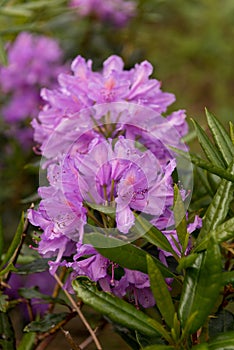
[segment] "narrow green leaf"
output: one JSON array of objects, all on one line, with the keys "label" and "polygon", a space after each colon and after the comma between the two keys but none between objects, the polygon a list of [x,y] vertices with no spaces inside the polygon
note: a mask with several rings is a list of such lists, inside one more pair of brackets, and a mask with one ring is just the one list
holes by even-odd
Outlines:
[{"label": "narrow green leaf", "polygon": [[233,350],[234,348],[234,331],[230,331],[220,334],[216,337],[210,340],[208,344],[208,349],[211,350]]},{"label": "narrow green leaf", "polygon": [[148,346],[144,348],[142,349],[144,350],[175,350],[175,348],[169,345],[150,345],[152,346]]},{"label": "narrow green leaf", "polygon": [[[201,239],[205,237],[210,231],[216,229],[216,227],[224,221],[230,208],[230,204],[233,198],[233,184],[229,181],[223,179],[220,184],[214,197],[207,210],[203,221],[203,225],[197,240],[198,243],[200,243]],[[234,173],[234,161],[230,164],[229,168],[232,174]]]},{"label": "narrow green leaf", "polygon": [[69,313],[63,312],[62,313],[54,314],[47,314],[41,319],[37,321],[33,321],[26,326],[25,325],[24,332],[47,332],[54,328],[55,328],[55,326],[64,320],[68,317]]},{"label": "narrow green leaf", "polygon": [[233,146],[234,144],[234,124],[231,122],[229,122],[230,130],[230,135]]},{"label": "narrow green leaf", "polygon": [[157,266],[154,262],[152,258],[148,255],[147,258],[148,272],[150,280],[150,285],[154,296],[156,301],[157,306],[162,316],[169,327],[172,328],[174,324],[174,322],[175,308],[170,294],[166,282]]},{"label": "narrow green leaf", "polygon": [[225,163],[224,163],[221,155],[219,151],[215,148],[213,144],[210,140],[205,132],[196,121],[192,119],[192,121],[196,130],[198,139],[201,146],[208,160],[213,164],[222,168],[223,167],[225,167]]},{"label": "narrow green leaf", "polygon": [[6,66],[7,64],[7,56],[4,43],[3,39],[2,39],[0,35],[0,62],[1,64]]},{"label": "narrow green leaf", "polygon": [[8,314],[3,312],[0,312],[0,349],[5,350],[16,350],[15,340],[15,336],[11,321],[11,320]]},{"label": "narrow green leaf", "polygon": [[38,258],[40,259],[35,259],[35,260],[27,264],[21,266],[17,268],[16,273],[21,274],[27,275],[32,273],[36,273],[45,271],[49,269],[48,261],[55,260],[52,258]]},{"label": "narrow green leaf", "polygon": [[7,268],[2,269],[0,272],[0,276],[3,276],[7,273],[11,271],[17,272],[16,271],[18,270],[14,267],[13,263],[10,262],[6,267]]},{"label": "narrow green leaf", "polygon": [[8,297],[8,296],[4,294],[3,295],[1,291],[0,298],[0,312],[5,312],[3,313],[7,312],[9,304]]},{"label": "narrow green leaf", "polygon": [[59,298],[55,298],[48,295],[41,293],[36,287],[32,288],[22,288],[18,289],[19,295],[21,295],[23,298],[31,300],[33,298],[42,300],[41,301],[41,302],[43,301],[47,303],[56,303],[62,305],[67,305],[65,301],[63,299]]},{"label": "narrow green leaf", "polygon": [[213,308],[219,295],[221,286],[221,278],[222,272],[221,255],[219,247],[212,236],[211,237],[206,251],[199,253],[193,265],[187,269],[180,301],[178,312],[182,327],[185,328],[188,321],[191,315],[196,314],[196,316],[191,324],[190,331],[191,334],[197,331],[202,326],[203,326],[206,320]]},{"label": "narrow green leaf", "polygon": [[[137,270],[142,272],[147,273],[147,263],[146,259],[147,253],[142,249],[132,244],[124,244],[120,241],[121,245],[119,246],[116,238],[106,237],[101,234],[94,233],[85,235],[84,239],[84,243],[94,245],[95,248],[100,254],[114,262],[118,263],[121,266],[133,270]],[[163,264],[158,260],[154,258],[155,262],[162,273],[164,277],[171,277],[176,278],[176,276]],[[95,246],[95,244],[98,240],[100,245],[101,245],[103,239],[104,246],[107,246],[109,241],[110,248],[99,248]]]},{"label": "narrow green leaf", "polygon": [[17,350],[34,350],[35,346],[36,337],[36,333],[34,332],[27,332],[29,333],[25,333],[22,338],[19,345],[18,344]]},{"label": "narrow green leaf", "polygon": [[184,204],[178,187],[175,183],[174,188],[174,197],[173,210],[177,235],[180,243],[182,247],[182,254],[184,253],[187,247],[187,238],[186,240],[187,234],[187,226],[185,209]]},{"label": "narrow green leaf", "polygon": [[140,233],[145,232],[143,236],[147,241],[159,248],[166,251],[171,253],[174,257],[176,254],[171,245],[164,234],[153,225],[147,220],[141,216],[137,215],[135,220],[135,224],[134,229],[135,230]]},{"label": "narrow green leaf", "polygon": [[229,172],[223,168],[222,168],[211,163],[194,154],[190,153],[177,149],[173,147],[170,147],[171,150],[180,155],[184,158],[190,161],[195,165],[201,168],[206,170],[211,173],[217,175],[221,178],[234,182],[234,175]]},{"label": "narrow green leaf", "polygon": [[217,119],[214,115],[212,115],[206,108],[206,115],[208,123],[217,147],[218,147],[220,153],[221,153],[226,165],[229,165],[232,160],[233,160],[234,154],[234,146],[228,134],[222,125]]},{"label": "narrow green leaf", "polygon": [[90,208],[94,209],[111,217],[115,217],[116,211],[115,207],[101,205],[94,203],[86,202],[86,203]]},{"label": "narrow green leaf", "polygon": [[72,282],[73,287],[78,297],[82,299],[84,303],[92,307],[96,310],[100,312],[109,318],[114,322],[118,323],[128,328],[150,336],[155,336],[160,335],[167,339],[171,338],[162,325],[142,312],[138,310],[132,305],[121,299],[109,293],[98,291],[98,290],[94,283],[90,281],[87,277],[79,277]]},{"label": "narrow green leaf", "polygon": [[27,9],[22,6],[13,5],[15,6],[13,7],[1,7],[0,10],[0,14],[6,16],[14,16],[12,17],[19,16],[28,17],[32,16],[33,12],[28,9]]},{"label": "narrow green leaf", "polygon": [[177,270],[178,271],[180,272],[181,271],[184,269],[188,269],[187,268],[192,266],[197,258],[197,254],[190,253],[189,255],[181,258],[178,265]]},{"label": "narrow green leaf", "polygon": [[215,230],[210,231],[210,233],[203,238],[200,242],[200,243],[195,246],[194,252],[198,252],[206,249],[209,241],[210,237],[211,236],[215,237],[215,241],[218,243],[221,243],[229,240],[230,239],[234,238],[234,218],[231,218],[223,223],[223,224],[217,226]]},{"label": "narrow green leaf", "polygon": [[17,249],[20,244],[24,227],[24,213],[22,213],[21,218],[19,223],[14,237],[5,255],[1,265],[0,268],[1,270],[3,266],[8,263],[9,264],[13,259],[14,255],[17,250]]}]

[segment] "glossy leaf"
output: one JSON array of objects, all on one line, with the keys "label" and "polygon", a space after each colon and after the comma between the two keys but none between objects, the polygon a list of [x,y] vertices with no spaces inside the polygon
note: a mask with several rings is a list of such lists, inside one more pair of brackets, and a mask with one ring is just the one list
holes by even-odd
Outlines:
[{"label": "glossy leaf", "polygon": [[229,172],[225,169],[210,162],[205,160],[198,156],[190,152],[190,153],[178,149],[173,147],[168,147],[171,149],[176,153],[183,157],[184,158],[190,161],[195,165],[203,169],[208,171],[213,174],[217,175],[222,178],[227,180],[230,181],[234,182],[234,175]]},{"label": "glossy leaf", "polygon": [[213,144],[210,140],[205,132],[196,121],[192,119],[194,126],[196,130],[197,136],[200,144],[208,160],[213,164],[222,168],[223,167],[225,167],[225,163],[224,163],[221,155],[219,151],[215,148]]},{"label": "glossy leaf", "polygon": [[220,334],[209,342],[208,349],[211,350],[233,350],[234,348],[234,331],[230,331],[228,332],[227,332]]},{"label": "glossy leaf", "polygon": [[196,260],[198,255],[194,253],[195,254],[191,253],[189,255],[181,258],[178,265],[177,269],[179,272],[183,270],[183,269],[187,269],[188,267],[192,266],[195,261]]},{"label": "glossy leaf", "polygon": [[36,334],[35,332],[27,332],[29,333],[25,333],[22,338],[19,345],[18,344],[17,350],[34,350],[35,346]]},{"label": "glossy leaf", "polygon": [[177,185],[174,185],[174,196],[173,211],[175,222],[176,230],[179,241],[182,247],[182,253],[184,253],[187,247],[188,239],[186,216],[184,204],[178,187]]},{"label": "glossy leaf", "polygon": [[13,259],[15,253],[17,249],[20,244],[24,227],[24,213],[22,213],[21,218],[19,223],[14,237],[5,255],[1,265],[0,268],[0,269],[6,264],[10,263]]},{"label": "glossy leaf", "polygon": [[234,146],[234,124],[231,122],[229,122],[230,130],[230,134],[231,140]]},{"label": "glossy leaf", "polygon": [[45,258],[38,258],[40,259],[36,259],[28,264],[22,265],[19,267],[18,267],[16,272],[19,274],[27,275],[32,273],[36,273],[45,271],[49,269],[48,261],[50,261],[54,259],[52,258],[49,259]]},{"label": "glossy leaf", "polygon": [[37,299],[41,299],[41,302],[44,301],[47,303],[55,303],[63,305],[67,305],[65,301],[63,299],[59,298],[55,298],[49,295],[43,294],[35,287],[33,288],[20,288],[18,291],[20,295],[26,299],[28,299],[30,300],[34,298]]},{"label": "glossy leaf", "polygon": [[221,243],[233,238],[234,238],[234,218],[231,218],[223,223],[223,224],[217,226],[217,228],[209,233],[209,234],[202,239],[199,244],[195,246],[194,252],[198,252],[203,250],[207,248],[207,245],[209,241],[210,237],[210,236],[214,236],[217,243]]},{"label": "glossy leaf", "polygon": [[111,217],[115,217],[116,211],[115,207],[110,206],[106,206],[94,203],[86,202],[87,206],[93,209],[98,211],[99,212],[103,213]]},{"label": "glossy leaf", "polygon": [[36,321],[33,321],[27,325],[24,329],[24,332],[47,332],[53,329],[54,328],[68,317],[69,313],[61,312],[63,313],[53,314],[48,314],[44,316],[45,317],[41,319]]},{"label": "glossy leaf", "polygon": [[232,160],[233,160],[234,154],[234,146],[229,136],[226,131],[222,125],[216,118],[214,118],[216,117],[206,110],[206,115],[208,123],[217,147],[218,147],[220,153],[221,153],[226,165],[229,165]]},{"label": "glossy leaf", "polygon": [[154,296],[156,301],[157,306],[163,318],[169,327],[172,328],[174,323],[175,308],[170,294],[168,288],[168,287],[160,271],[152,258],[148,255],[147,258],[148,272],[150,280],[150,285]]},{"label": "glossy leaf", "polygon": [[[229,210],[230,204],[233,198],[233,186],[232,182],[226,180],[222,180],[212,201],[207,210],[203,221],[203,225],[197,240],[200,244],[200,240],[212,230],[216,229],[216,227],[224,221],[226,217]],[[234,162],[232,162],[229,168],[232,174],[234,173]]]},{"label": "glossy leaf", "polygon": [[7,64],[7,56],[4,45],[4,42],[0,36],[0,62],[1,64],[6,66]]},{"label": "glossy leaf", "polygon": [[137,215],[139,216],[136,216],[134,230],[135,228],[137,232],[142,233],[140,232],[145,232],[143,236],[147,241],[159,248],[166,251],[172,253],[170,254],[175,255],[175,253],[171,245],[164,234],[142,216]]},{"label": "glossy leaf", "polygon": [[14,350],[16,349],[15,340],[15,336],[11,321],[11,320],[8,314],[3,312],[0,312],[0,349],[5,350]]},{"label": "glossy leaf", "polygon": [[212,236],[211,237],[206,251],[199,253],[193,265],[187,269],[180,301],[178,312],[182,327],[185,328],[187,321],[192,314],[196,313],[196,316],[190,328],[190,333],[194,333],[202,326],[203,326],[207,318],[212,310],[219,295],[221,286],[221,281],[222,269],[220,248]]},{"label": "glossy leaf", "polygon": [[150,336],[157,336],[161,335],[166,339],[170,340],[170,337],[162,325],[142,312],[138,310],[132,305],[121,299],[117,297],[112,294],[104,292],[98,290],[95,284],[86,277],[79,277],[72,282],[73,287],[79,298],[81,298],[84,303],[92,307],[115,322],[124,326],[128,328]]},{"label": "glossy leaf", "polygon": [[[85,242],[94,245],[95,249],[101,254],[112,261],[117,263],[121,266],[129,269],[136,270],[147,273],[147,263],[146,259],[147,253],[142,249],[132,244],[124,244],[120,241],[122,245],[118,246],[116,245],[118,244],[117,239],[100,235],[102,234],[92,233],[94,234],[89,234],[85,236]],[[160,261],[155,258],[155,262],[162,273],[164,277],[171,277],[175,278],[176,276],[164,265]],[[97,242],[98,239],[100,245],[101,240],[105,241],[103,243],[108,245],[108,241],[111,248],[97,248],[93,243]]]},{"label": "glossy leaf", "polygon": [[8,298],[8,296],[4,294],[3,295],[1,291],[0,296],[0,312],[6,312],[8,308],[9,303]]}]

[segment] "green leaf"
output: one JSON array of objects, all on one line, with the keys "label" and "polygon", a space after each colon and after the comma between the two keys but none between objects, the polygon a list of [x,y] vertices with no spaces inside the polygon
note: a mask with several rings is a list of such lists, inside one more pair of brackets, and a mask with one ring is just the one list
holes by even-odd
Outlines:
[{"label": "green leaf", "polygon": [[[204,217],[203,222],[202,228],[198,237],[197,242],[200,243],[201,239],[205,237],[210,231],[216,229],[216,227],[224,221],[230,208],[230,204],[233,198],[233,184],[229,181],[223,179],[220,184],[215,195],[206,212]],[[229,167],[231,173],[234,173],[234,160]]]},{"label": "green leaf", "polygon": [[221,255],[219,247],[212,236],[211,237],[206,251],[199,253],[193,265],[187,269],[184,281],[178,312],[182,327],[185,328],[187,321],[191,315],[196,314],[196,316],[193,321],[189,330],[191,334],[196,332],[201,326],[203,326],[206,320],[213,308],[219,295],[221,286],[221,278],[222,272]]},{"label": "green leaf", "polygon": [[5,264],[8,264],[13,261],[15,254],[19,245],[20,245],[23,231],[24,227],[24,213],[22,213],[20,221],[18,226],[14,237],[12,241],[8,250],[5,255],[1,265],[0,268],[1,270],[3,266],[4,267]]},{"label": "green leaf", "polygon": [[234,144],[234,124],[231,122],[229,122],[230,130],[230,135],[233,146]]},{"label": "green leaf", "polygon": [[175,348],[169,345],[150,345],[152,346],[148,346],[144,348],[142,349],[144,350],[175,350]]},{"label": "green leaf", "polygon": [[4,294],[0,294],[0,312],[6,312],[8,308],[9,303],[8,298],[8,296]]},{"label": "green leaf", "polygon": [[181,271],[184,269],[186,269],[191,266],[192,266],[195,261],[196,260],[198,255],[194,253],[195,254],[191,253],[189,255],[181,258],[178,265],[177,270],[178,271],[180,272]]},{"label": "green leaf", "polygon": [[215,241],[218,243],[221,243],[229,240],[230,239],[234,238],[234,218],[232,218],[226,221],[222,224],[218,226],[217,226],[215,230],[210,231],[210,233],[203,238],[200,242],[200,243],[196,245],[194,250],[192,251],[194,252],[198,252],[203,250],[207,248],[207,245],[211,236],[215,237]]},{"label": "green leaf", "polygon": [[171,296],[169,292],[168,287],[160,271],[152,258],[149,255],[147,256],[148,272],[150,280],[150,285],[154,296],[156,301],[157,306],[163,318],[169,327],[172,328],[174,324],[175,307],[174,306]]},{"label": "green leaf", "polygon": [[89,207],[98,211],[107,215],[111,217],[115,217],[116,211],[115,207],[110,206],[106,206],[93,203],[87,202],[86,203],[88,206]]},{"label": "green leaf", "polygon": [[118,323],[128,328],[150,336],[155,336],[160,335],[169,340],[171,338],[162,325],[142,312],[138,310],[132,305],[121,299],[117,297],[112,294],[104,292],[98,290],[95,284],[86,277],[79,277],[72,282],[73,287],[79,298],[85,303],[109,318],[114,322]]},{"label": "green leaf", "polygon": [[204,131],[195,120],[192,119],[192,121],[196,130],[197,136],[200,144],[208,160],[213,164],[222,168],[223,167],[225,167],[222,157],[219,151],[215,148],[213,144],[210,140],[207,135]]},{"label": "green leaf", "polygon": [[14,267],[13,263],[10,262],[6,267],[7,268],[2,269],[0,272],[0,276],[3,276],[7,273],[11,271],[17,272],[16,271],[18,270]]},{"label": "green leaf", "polygon": [[188,239],[187,226],[185,209],[184,204],[178,187],[175,183],[174,188],[174,197],[173,210],[177,235],[180,243],[182,247],[182,254],[184,253],[187,247]]},{"label": "green leaf", "polygon": [[38,287],[33,287],[31,288],[20,288],[18,291],[20,295],[26,299],[27,299],[31,300],[33,298],[42,300],[46,302],[47,303],[57,303],[63,305],[67,305],[65,301],[63,299],[59,298],[54,298],[48,295],[44,294],[41,293],[37,288]]},{"label": "green leaf", "polygon": [[27,332],[29,333],[25,333],[22,338],[19,345],[18,344],[17,350],[34,350],[35,346],[36,337],[36,333],[34,332]]},{"label": "green leaf", "polygon": [[190,161],[195,165],[210,172],[211,173],[217,175],[222,178],[226,179],[226,180],[234,182],[234,175],[229,172],[226,170],[207,161],[196,155],[195,154],[186,152],[170,146],[169,148],[173,150],[176,153],[180,155],[184,158]]},{"label": "green leaf", "polygon": [[16,273],[19,274],[23,274],[27,275],[32,273],[36,273],[45,271],[49,269],[48,261],[50,261],[54,259],[52,258],[38,258],[40,259],[35,259],[35,260],[27,264],[18,267]]},{"label": "green leaf", "polygon": [[208,349],[211,350],[233,350],[234,348],[234,331],[231,331],[220,334],[216,337],[210,340],[208,344]]},{"label": "green leaf", "polygon": [[8,314],[3,312],[0,312],[0,349],[5,350],[16,350],[15,340],[15,336],[11,321],[11,320]]},{"label": "green leaf", "polygon": [[164,234],[153,225],[147,220],[138,214],[136,217],[135,215],[135,223],[134,230],[136,230],[142,236],[141,232],[145,232],[143,236],[147,241],[156,246],[156,247],[171,253],[172,255],[177,257],[177,256],[171,245]]},{"label": "green leaf", "polygon": [[220,153],[221,153],[226,165],[229,165],[232,160],[233,160],[234,154],[234,146],[228,134],[222,125],[215,117],[215,116],[210,113],[209,113],[206,108],[206,115],[208,123],[217,147],[218,147]]},{"label": "green leaf", "polygon": [[[118,240],[115,238],[107,237],[101,234],[93,233],[84,236],[84,243],[94,245],[95,249],[101,254],[105,257],[112,261],[117,263],[121,266],[133,270],[137,270],[142,272],[147,273],[147,263],[146,259],[147,253],[143,250],[132,244],[127,244],[123,245],[123,242],[119,241],[122,245],[118,247]],[[176,278],[176,276],[164,265],[158,260],[154,258],[155,262],[162,273],[164,277],[171,277]],[[103,244],[108,245],[108,241],[111,248],[99,248],[95,247],[95,243],[98,241],[101,246],[102,241],[103,239]]]},{"label": "green leaf", "polygon": [[13,5],[15,6],[13,7],[1,7],[0,10],[0,14],[6,16],[14,16],[12,17],[19,16],[28,17],[32,16],[33,12],[28,9],[27,9],[22,6]]},{"label": "green leaf", "polygon": [[4,42],[0,36],[0,62],[1,64],[6,66],[7,64],[7,56],[5,48]]},{"label": "green leaf", "polygon": [[37,321],[33,321],[30,323],[24,328],[24,332],[39,332],[44,333],[42,332],[47,332],[54,328],[68,317],[69,313],[63,312],[62,313],[54,314],[48,314],[44,316],[45,317]]}]

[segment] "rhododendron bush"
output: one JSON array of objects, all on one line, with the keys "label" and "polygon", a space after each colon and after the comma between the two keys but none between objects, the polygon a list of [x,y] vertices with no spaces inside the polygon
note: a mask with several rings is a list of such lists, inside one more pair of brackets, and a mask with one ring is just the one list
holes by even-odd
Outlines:
[{"label": "rhododendron bush", "polygon": [[[191,131],[186,111],[174,109],[175,95],[164,90],[163,85],[155,76],[154,67],[146,58],[138,59],[128,67],[121,52],[113,51],[95,68],[95,58],[84,55],[87,45],[92,46],[92,41],[85,42],[97,25],[108,30],[124,30],[137,15],[137,3],[133,1],[58,1],[58,24],[64,15],[66,25],[75,20],[82,27],[82,23],[89,23],[90,31],[80,31],[83,37],[73,56],[60,37],[25,29],[27,22],[13,39],[1,44],[2,62],[0,67],[1,117],[4,156],[0,162],[3,184],[7,184],[8,164],[13,164],[13,179],[23,172],[27,173],[23,182],[17,181],[18,197],[13,197],[14,190],[2,194],[2,200],[21,197],[22,215],[15,234],[7,241],[4,223],[1,227],[0,252],[0,343],[2,349],[49,349],[54,338],[65,339],[67,347],[75,350],[93,347],[99,350],[112,348],[116,343],[107,343],[102,335],[106,326],[123,339],[119,348],[154,350],[159,349],[230,349],[234,348],[233,281],[233,235],[234,129],[231,121],[229,130],[212,113],[205,109],[206,130],[194,119]],[[37,10],[48,10],[44,21],[52,28],[55,14],[53,6],[40,1],[18,3],[15,8],[5,2],[1,4],[4,16],[24,16],[33,19]],[[71,333],[70,321],[79,319],[84,326],[88,335],[84,338],[78,325]],[[201,156],[191,150],[194,140],[198,141],[203,151]],[[29,189],[26,197],[20,188],[25,183]],[[16,321],[19,314],[23,326],[19,327]],[[22,334],[18,337],[18,327]]]}]

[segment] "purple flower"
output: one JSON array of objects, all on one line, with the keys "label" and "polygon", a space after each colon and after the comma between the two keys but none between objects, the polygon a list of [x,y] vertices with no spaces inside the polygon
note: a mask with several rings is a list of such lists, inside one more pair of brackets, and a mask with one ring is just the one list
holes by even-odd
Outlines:
[{"label": "purple flower", "polygon": [[[12,273],[8,283],[9,288],[5,288],[5,292],[10,299],[17,299],[21,298],[19,294],[19,288],[31,288],[35,287],[38,288],[39,292],[47,295],[51,295],[55,286],[55,280],[47,270],[43,272],[30,274],[26,276],[24,276]],[[48,303],[40,301],[42,299],[31,298],[31,304],[33,313],[35,316],[39,314],[42,315],[47,311],[48,307]],[[25,317],[28,322],[29,320],[28,310],[25,303],[20,303],[20,308],[24,317]]]},{"label": "purple flower", "polygon": [[125,268],[123,269],[100,254],[90,245],[80,245],[78,242],[77,247],[77,254],[73,256],[74,261],[66,264],[68,267],[72,267],[74,272],[73,274],[73,278],[84,275],[88,277],[92,280],[99,283],[99,284],[104,291],[113,293],[117,296],[122,298],[123,296],[127,295],[130,301],[132,300],[138,307],[138,303],[147,308],[152,307],[155,303],[153,295],[150,289],[150,284],[148,275],[138,271],[130,270]]},{"label": "purple flower", "polygon": [[[153,69],[152,65],[146,61],[136,65],[130,70],[124,70],[124,64],[121,58],[117,56],[110,56],[103,64],[103,71],[93,73],[91,61],[78,56],[71,64],[72,74],[60,74],[58,78],[58,88],[53,90],[43,89],[41,95],[46,104],[40,112],[38,117],[33,120],[32,125],[34,129],[34,140],[40,144],[43,155],[47,158],[56,157],[55,153],[49,154],[47,147],[57,149],[57,153],[61,152],[57,139],[62,137],[67,139],[68,135],[73,135],[73,142],[84,133],[95,129],[97,125],[115,123],[116,127],[111,130],[104,130],[104,137],[114,137],[116,133],[124,130],[128,138],[141,136],[143,142],[147,142],[147,134],[151,134],[149,143],[161,139],[161,144],[155,147],[159,151],[162,143],[171,144],[167,140],[171,140],[173,146],[179,147],[179,140],[187,131],[184,111],[179,111],[166,118],[162,118],[160,114],[166,112],[167,108],[175,99],[174,95],[161,91],[161,83],[155,79],[150,79]],[[62,152],[64,149],[61,142]],[[53,147],[55,141],[57,146]]]},{"label": "purple flower", "polygon": [[114,24],[116,26],[121,27],[125,25],[131,17],[133,17],[136,13],[136,3],[132,1],[118,0],[102,0],[104,1],[96,0],[70,0],[70,6],[75,8],[80,16],[84,17],[92,15],[96,17],[100,20]]},{"label": "purple flower", "polygon": [[7,46],[8,60],[8,65],[5,67],[0,67],[0,88],[7,97],[7,102],[2,109],[2,114],[5,121],[11,125],[15,125],[18,131],[14,136],[17,137],[18,133],[21,141],[21,132],[23,133],[26,126],[22,127],[24,121],[27,125],[27,120],[36,117],[44,101],[40,98],[40,89],[44,86],[51,87],[55,86],[57,75],[64,70],[61,64],[62,54],[61,50],[55,40],[42,36],[38,36],[23,32],[16,37],[15,41]]}]

